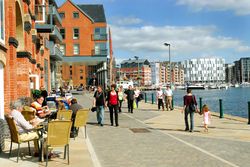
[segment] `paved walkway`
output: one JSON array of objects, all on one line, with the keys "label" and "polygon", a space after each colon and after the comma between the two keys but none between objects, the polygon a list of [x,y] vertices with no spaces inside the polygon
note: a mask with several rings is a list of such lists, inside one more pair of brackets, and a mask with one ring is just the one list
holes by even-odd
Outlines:
[{"label": "paved walkway", "polygon": [[[103,128],[96,124],[96,113],[90,112],[87,128],[88,137],[86,141],[84,137],[82,128],[79,135],[75,140],[71,139],[70,144],[70,166],[75,167],[150,167],[164,167],[168,166],[175,167],[188,167],[186,166],[198,167],[203,166],[208,167],[212,166],[225,167],[248,167],[250,163],[249,154],[250,156],[250,127],[243,118],[239,120],[235,117],[231,117],[234,119],[219,119],[215,113],[212,119],[212,123],[208,133],[203,133],[202,123],[202,117],[196,113],[195,118],[195,132],[191,133],[183,131],[184,127],[184,116],[177,107],[174,111],[168,111],[164,112],[156,110],[157,106],[150,104],[146,104],[142,102],[137,110],[132,114],[126,112],[127,108],[123,108],[123,113],[119,114],[119,127],[110,126],[109,115],[108,111],[105,112],[105,124]],[[11,167],[20,166],[28,167],[31,166],[45,166],[45,163],[38,163],[38,159],[28,156],[22,156],[18,164],[16,162],[16,144],[14,144],[13,158],[8,159],[9,140],[6,140],[6,150],[0,154],[0,166],[7,166]],[[86,108],[90,108],[92,103],[92,94],[85,93],[84,95],[75,95],[80,103]],[[54,158],[49,162],[49,166],[68,166],[66,161],[61,158]],[[26,145],[22,144],[22,149],[24,152]],[[63,149],[53,149],[62,153]]]},{"label": "paved walkway", "polygon": [[[109,167],[125,167],[129,166],[136,167],[147,167],[186,166],[198,167],[203,166],[249,166],[250,162],[249,156],[250,154],[250,126],[244,122],[227,119],[220,119],[216,116],[212,116],[212,124],[208,133],[203,133],[202,117],[196,113],[195,120],[195,132],[191,133],[183,131],[184,127],[184,122],[183,115],[178,108],[173,111],[162,112],[156,110],[156,105],[141,103],[139,107],[144,109],[138,109],[132,114],[126,112],[126,108],[123,108],[123,113],[119,115],[119,127],[110,126],[109,115],[108,111],[105,112],[105,126],[101,127],[96,124],[96,120],[95,113],[90,113],[88,129],[88,136],[93,148],[98,161],[94,162],[96,166]],[[79,97],[79,101],[85,104],[85,107],[91,107],[91,101],[88,100],[88,97],[93,95],[87,95]],[[133,132],[132,130],[140,130],[145,132],[137,133]]]}]

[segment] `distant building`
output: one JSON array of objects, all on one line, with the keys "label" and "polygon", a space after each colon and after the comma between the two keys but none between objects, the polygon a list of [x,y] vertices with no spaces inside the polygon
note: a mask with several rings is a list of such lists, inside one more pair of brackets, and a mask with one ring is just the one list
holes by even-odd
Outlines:
[{"label": "distant building", "polygon": [[228,83],[235,83],[236,81],[235,82],[234,68],[234,64],[226,64],[225,67],[225,82]]},{"label": "distant building", "polygon": [[160,84],[161,82],[164,86],[166,82],[166,68],[161,62],[160,64]]},{"label": "distant building", "polygon": [[161,64],[158,62],[152,62],[150,63],[151,69],[151,76],[152,80],[151,81],[152,85],[159,85],[161,81],[160,77],[161,75]]},{"label": "distant building", "polygon": [[[168,83],[168,85],[171,81],[174,84],[183,84],[184,82],[184,70],[183,66],[181,62],[171,62],[171,72],[170,70],[170,66],[168,61],[164,62],[163,61],[162,66],[166,67],[165,68],[165,83]],[[170,78],[171,76],[171,80]]]},{"label": "distant building", "polygon": [[225,60],[221,58],[200,58],[198,59],[193,59],[184,61],[184,66],[185,82],[196,83],[207,83],[224,82],[225,80]]},{"label": "distant building", "polygon": [[67,1],[58,9],[60,15],[62,19],[62,27],[60,31],[63,37],[63,42],[61,46],[61,51],[64,53],[62,69],[62,77],[64,81],[68,83],[72,80],[73,86],[86,85],[95,85],[99,84],[106,87],[107,83],[107,56],[108,52],[107,47],[107,25],[103,5],[79,5],[75,4],[71,1]]},{"label": "distant building", "polygon": [[235,64],[234,68],[235,78],[236,82],[240,83],[249,82],[250,84],[250,57],[246,57],[248,58],[242,58],[239,60],[234,62]]},{"label": "distant building", "polygon": [[131,79],[136,83],[141,86],[146,86],[151,85],[151,70],[149,61],[145,59],[137,59],[139,60],[133,59],[134,60],[128,59],[130,60],[125,60],[121,62],[121,67],[120,72],[121,70],[121,75],[127,76],[126,77],[127,79]]}]

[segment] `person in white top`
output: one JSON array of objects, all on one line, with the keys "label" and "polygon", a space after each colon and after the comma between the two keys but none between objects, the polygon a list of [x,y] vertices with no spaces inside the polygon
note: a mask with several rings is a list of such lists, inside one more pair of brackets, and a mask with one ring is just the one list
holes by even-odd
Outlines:
[{"label": "person in white top", "polygon": [[136,87],[134,92],[135,92],[134,98],[135,96],[136,104],[136,105],[138,109],[138,104],[140,100],[139,97],[140,95],[140,91],[138,87]]},{"label": "person in white top", "polygon": [[165,94],[166,108],[167,112],[170,108],[170,110],[173,110],[172,103],[172,99],[173,93],[169,86],[167,86],[167,90],[166,88],[164,95]]},{"label": "person in white top", "polygon": [[163,99],[164,95],[162,89],[161,88],[157,88],[156,96],[158,104],[158,110],[160,110],[160,106],[162,106],[162,110],[164,111],[164,104]]}]

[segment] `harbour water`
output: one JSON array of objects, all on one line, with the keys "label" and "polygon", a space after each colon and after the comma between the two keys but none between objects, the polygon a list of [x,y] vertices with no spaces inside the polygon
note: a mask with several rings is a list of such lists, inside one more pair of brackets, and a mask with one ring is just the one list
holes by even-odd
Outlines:
[{"label": "harbour water", "polygon": [[[225,115],[226,114],[243,117],[246,118],[248,117],[248,101],[250,101],[250,87],[246,87],[248,88],[237,88],[221,89],[201,90],[192,90],[193,93],[196,97],[198,105],[199,105],[199,99],[201,96],[202,100],[202,104],[208,104],[210,108],[210,110],[215,112],[219,112],[219,99],[222,99],[223,107]],[[174,105],[179,106],[183,106],[183,97],[186,93],[186,90],[175,90],[173,91],[174,97]],[[154,99],[156,99],[155,96],[155,91],[147,91],[147,96],[148,102],[152,102],[152,92],[154,95]]]}]

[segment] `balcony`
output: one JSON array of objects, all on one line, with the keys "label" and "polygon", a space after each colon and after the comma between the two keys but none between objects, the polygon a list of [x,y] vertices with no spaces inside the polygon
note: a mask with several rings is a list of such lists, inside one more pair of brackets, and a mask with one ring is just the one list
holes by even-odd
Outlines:
[{"label": "balcony", "polygon": [[108,53],[108,50],[106,49],[93,49],[92,52],[93,57],[94,56],[101,55],[105,55],[105,57]]},{"label": "balcony", "polygon": [[54,30],[53,30],[51,34],[50,32],[50,39],[51,39],[57,43],[61,43],[63,39],[61,34],[60,33],[60,32],[57,26],[54,26]]},{"label": "balcony", "polygon": [[59,14],[55,6],[49,5],[50,6],[44,5],[36,5],[35,7],[35,11],[36,23],[35,27],[37,30],[37,32],[47,33],[51,33],[53,31],[54,25],[56,25],[61,26],[62,22],[62,19],[61,19]]},{"label": "balcony", "polygon": [[46,41],[46,46],[50,51],[50,58],[53,60],[58,61],[62,61],[63,55],[59,48],[58,47],[53,41],[48,41],[47,43]]},{"label": "balcony", "polygon": [[107,34],[92,34],[92,40],[95,41],[102,40],[107,41]]}]

